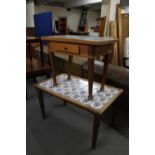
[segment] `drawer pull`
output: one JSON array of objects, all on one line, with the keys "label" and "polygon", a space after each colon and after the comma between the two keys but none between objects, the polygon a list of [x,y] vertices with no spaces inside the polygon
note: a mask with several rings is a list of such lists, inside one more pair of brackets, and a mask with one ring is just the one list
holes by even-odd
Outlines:
[{"label": "drawer pull", "polygon": [[66,46],[65,48],[64,46],[64,50],[67,50]]}]

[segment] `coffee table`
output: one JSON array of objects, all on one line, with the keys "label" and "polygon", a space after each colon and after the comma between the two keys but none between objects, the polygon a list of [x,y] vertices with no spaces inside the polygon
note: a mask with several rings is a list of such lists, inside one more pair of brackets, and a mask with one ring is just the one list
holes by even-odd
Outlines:
[{"label": "coffee table", "polygon": [[88,80],[74,76],[72,75],[69,81],[68,79],[68,75],[66,74],[61,74],[56,77],[57,82],[57,86],[54,85],[54,80],[51,78],[47,80],[38,83],[34,85],[38,93],[39,102],[43,118],[46,118],[44,102],[43,96],[43,92],[48,93],[48,94],[59,98],[63,100],[69,104],[71,104],[84,110],[89,112],[94,115],[93,131],[92,140],[92,148],[95,148],[97,139],[100,122],[102,114],[104,113],[107,108],[111,106],[114,102],[120,95],[123,91],[122,89],[116,88],[106,85],[104,87],[104,91],[100,91],[101,84],[96,82],[93,82],[93,90],[92,95],[93,93],[93,98],[92,100],[88,100],[87,95],[88,97]]}]

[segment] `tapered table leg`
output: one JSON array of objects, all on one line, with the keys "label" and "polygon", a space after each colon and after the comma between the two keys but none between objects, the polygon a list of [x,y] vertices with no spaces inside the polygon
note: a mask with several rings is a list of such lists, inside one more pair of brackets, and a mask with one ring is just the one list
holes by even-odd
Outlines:
[{"label": "tapered table leg", "polygon": [[106,74],[107,74],[108,67],[110,56],[110,54],[106,54],[108,55],[105,55],[104,59],[104,63],[102,77],[101,86],[100,90],[103,91],[104,89],[105,82],[106,78]]},{"label": "tapered table leg", "polygon": [[64,99],[64,107],[67,103]]},{"label": "tapered table leg", "polygon": [[95,114],[94,119],[93,129],[92,142],[92,149],[96,148],[96,144],[97,140],[99,127],[100,125],[100,121],[101,117],[96,115]]},{"label": "tapered table leg", "polygon": [[111,125],[110,123],[111,127],[114,127],[115,119],[116,121],[117,111],[117,107],[118,107],[116,103],[115,102],[112,108],[112,114]]},{"label": "tapered table leg", "polygon": [[27,87],[26,89],[26,100],[28,100]]},{"label": "tapered table leg", "polygon": [[89,94],[88,96],[88,100],[92,100],[93,98],[92,92],[93,88],[93,78],[94,64],[94,59],[90,58],[88,60],[88,82],[89,86],[88,90]]},{"label": "tapered table leg", "polygon": [[72,65],[73,56],[71,55],[69,55],[69,59],[68,64],[67,73],[68,75],[67,80],[71,80],[71,63]]},{"label": "tapered table leg", "polygon": [[54,53],[49,53],[51,66],[52,68],[52,74],[53,78],[54,86],[57,86],[56,74],[55,69],[55,60]]},{"label": "tapered table leg", "polygon": [[44,66],[44,59],[43,46],[41,39],[40,41],[40,49],[41,61],[42,66]]},{"label": "tapered table leg", "polygon": [[43,97],[43,92],[41,90],[37,89],[38,96],[39,102],[40,107],[43,119],[47,118],[46,117],[45,112],[44,102]]},{"label": "tapered table leg", "polygon": [[28,46],[29,54],[30,61],[32,61],[32,57],[31,48],[31,44],[32,43],[28,42]]},{"label": "tapered table leg", "polygon": [[31,42],[28,42],[28,48],[30,61],[30,68],[33,69],[33,64],[32,55],[32,51]]}]

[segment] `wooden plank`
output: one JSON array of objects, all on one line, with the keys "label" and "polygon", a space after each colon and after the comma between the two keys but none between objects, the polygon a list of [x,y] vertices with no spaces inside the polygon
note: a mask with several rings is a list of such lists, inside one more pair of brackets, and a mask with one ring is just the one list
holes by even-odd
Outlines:
[{"label": "wooden plank", "polygon": [[100,20],[101,24],[100,22],[99,31],[99,36],[102,37],[104,36],[105,30],[106,18],[107,20],[106,15],[104,18],[103,16]]},{"label": "wooden plank", "polygon": [[119,65],[121,65],[122,67],[123,63],[123,54],[122,39],[122,22],[121,13],[121,9],[119,4],[117,4],[116,9],[116,14],[117,28],[117,36],[119,40],[118,45],[118,52],[119,50],[118,55],[118,61]]},{"label": "wooden plank", "polygon": [[[112,64],[114,64],[118,65],[118,43],[114,43],[113,48],[112,62]],[[110,24],[110,36],[114,37],[115,39],[117,36],[117,32],[116,21],[111,21]]]},{"label": "wooden plank", "polygon": [[129,37],[129,15],[127,14],[121,14],[122,26],[122,43],[123,47],[122,48],[124,49],[125,38]]},{"label": "wooden plank", "polygon": [[104,32],[103,36],[108,36],[109,21],[110,15],[111,4],[111,0],[104,0],[102,4],[101,11],[101,17],[105,17],[104,16],[106,17],[104,28]]},{"label": "wooden plank", "polygon": [[69,55],[69,58],[67,71],[68,75],[67,80],[71,80],[71,70],[72,64],[73,56]]}]

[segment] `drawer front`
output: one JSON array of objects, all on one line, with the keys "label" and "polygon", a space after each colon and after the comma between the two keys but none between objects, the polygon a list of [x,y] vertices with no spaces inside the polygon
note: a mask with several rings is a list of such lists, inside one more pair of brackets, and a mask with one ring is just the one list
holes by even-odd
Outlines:
[{"label": "drawer front", "polygon": [[50,49],[54,51],[57,51],[62,52],[60,51],[64,52],[67,52],[72,53],[79,54],[80,50],[79,45],[74,44],[60,43],[51,43],[50,45]]}]

